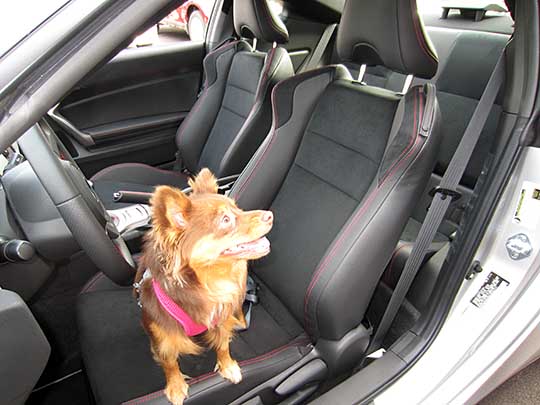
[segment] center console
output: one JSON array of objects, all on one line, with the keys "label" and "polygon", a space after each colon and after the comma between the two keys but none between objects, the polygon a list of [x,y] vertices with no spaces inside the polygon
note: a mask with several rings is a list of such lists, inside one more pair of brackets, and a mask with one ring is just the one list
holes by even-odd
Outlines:
[{"label": "center console", "polygon": [[117,229],[120,234],[125,234],[125,233],[135,229],[148,227],[150,224],[151,211],[149,206],[145,204],[137,204],[113,210],[107,210],[110,216]]}]

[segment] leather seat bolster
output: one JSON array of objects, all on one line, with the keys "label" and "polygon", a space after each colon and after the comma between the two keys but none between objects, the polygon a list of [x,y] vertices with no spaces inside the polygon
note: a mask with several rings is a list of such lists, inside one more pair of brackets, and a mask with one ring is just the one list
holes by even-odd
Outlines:
[{"label": "leather seat bolster", "polygon": [[240,173],[246,165],[266,136],[271,125],[272,113],[270,100],[273,87],[279,82],[293,76],[294,74],[294,69],[288,53],[285,49],[277,47],[270,50],[265,61],[262,75],[256,91],[255,101],[251,110],[242,127],[225,153],[220,163],[219,173]]},{"label": "leather seat bolster", "polygon": [[182,123],[177,131],[176,142],[186,168],[193,172],[197,172],[199,158],[213,126],[222,103],[230,68],[237,52],[250,51],[252,47],[246,42],[241,40],[227,43],[207,55],[204,60],[204,69],[206,77],[202,92],[192,108],[188,116]]},{"label": "leather seat bolster", "polygon": [[[306,330],[316,338],[320,336],[326,339],[336,340],[361,322],[375,288],[399,238],[400,231],[405,225],[416,201],[414,196],[422,190],[433,167],[440,140],[438,128],[440,118],[437,102],[432,104],[433,111],[426,112],[425,95],[421,86],[410,90],[407,96],[402,100],[405,116],[415,118],[403,120],[395,136],[390,138],[390,144],[409,145],[398,154],[393,152],[391,147],[387,149],[386,155],[395,155],[384,176],[374,179],[368,192],[360,204],[326,252],[314,273],[305,295],[304,318]],[[435,113],[427,138],[418,133],[418,126],[424,114]]]},{"label": "leather seat bolster", "polygon": [[[337,65],[318,69],[303,73],[281,82],[275,86],[272,95],[273,118],[270,133],[250,161],[231,191],[231,195],[243,209],[261,209],[270,205],[286,175],[288,170],[294,159],[305,129],[318,98],[332,81],[341,78],[351,78],[348,72],[343,66]],[[273,148],[277,153],[267,153]],[[295,106],[294,112],[292,108],[293,102]]]}]

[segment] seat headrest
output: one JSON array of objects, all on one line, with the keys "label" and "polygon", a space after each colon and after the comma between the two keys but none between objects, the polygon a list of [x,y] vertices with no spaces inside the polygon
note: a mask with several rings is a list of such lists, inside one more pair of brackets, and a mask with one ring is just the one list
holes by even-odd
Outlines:
[{"label": "seat headrest", "polygon": [[436,74],[438,63],[437,55],[426,33],[417,9],[416,0],[347,0],[343,10],[337,36],[337,51],[341,61],[370,65],[382,65],[392,70],[407,74],[412,74],[418,77],[429,79]]},{"label": "seat headrest", "polygon": [[233,0],[233,16],[235,31],[240,37],[247,38],[254,38],[266,41],[271,43],[275,42],[281,44],[286,43],[289,39],[289,35],[287,29],[281,20],[272,10],[269,5],[267,0]]}]

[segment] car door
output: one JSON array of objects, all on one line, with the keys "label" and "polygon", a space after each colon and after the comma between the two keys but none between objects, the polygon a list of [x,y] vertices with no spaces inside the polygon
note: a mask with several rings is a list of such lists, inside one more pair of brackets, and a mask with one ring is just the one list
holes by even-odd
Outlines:
[{"label": "car door", "polygon": [[158,35],[155,25],[106,64],[82,81],[49,112],[49,118],[60,132],[62,139],[85,174],[89,177],[106,166],[124,162],[139,162],[157,166],[172,162],[176,148],[174,140],[176,130],[188,113],[195,101],[200,88],[204,42],[191,42],[185,32],[166,31]]}]

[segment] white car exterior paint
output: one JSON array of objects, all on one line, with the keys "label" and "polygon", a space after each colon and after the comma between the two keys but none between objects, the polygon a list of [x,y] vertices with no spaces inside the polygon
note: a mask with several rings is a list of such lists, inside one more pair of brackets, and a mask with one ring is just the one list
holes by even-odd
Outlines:
[{"label": "white car exterior paint", "polygon": [[[375,405],[397,404],[475,404],[485,392],[480,389],[513,354],[531,333],[537,332],[540,324],[540,279],[537,275],[540,268],[540,224],[515,223],[514,216],[524,182],[529,181],[540,186],[540,149],[527,147],[513,176],[507,187],[475,257],[485,269],[473,279],[464,282],[445,323],[433,344],[412,368],[384,392],[375,399]],[[517,261],[510,258],[505,246],[507,238],[521,232],[526,233],[534,246],[530,257]],[[500,286],[479,309],[470,302],[484,283],[490,272],[494,272],[509,282],[509,286]]]}]

